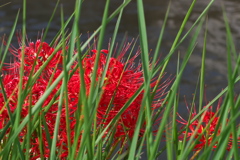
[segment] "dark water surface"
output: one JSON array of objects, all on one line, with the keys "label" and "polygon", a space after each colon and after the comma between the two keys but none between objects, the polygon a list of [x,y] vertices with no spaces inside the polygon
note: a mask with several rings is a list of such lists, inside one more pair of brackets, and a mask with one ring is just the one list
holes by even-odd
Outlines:
[{"label": "dark water surface", "polygon": [[[206,62],[206,81],[207,89],[206,94],[209,100],[216,96],[221,90],[227,86],[227,73],[225,35],[225,30],[221,5],[224,5],[232,29],[234,41],[239,52],[240,27],[240,0],[215,0],[215,1],[208,13],[208,34]],[[27,34],[29,39],[35,41],[42,30],[46,27],[55,6],[57,0],[27,0]],[[146,14],[145,12],[149,41],[149,48],[154,49],[163,21],[169,0],[145,0],[144,2]],[[166,30],[164,35],[162,48],[160,53],[163,56],[167,54],[172,44],[186,12],[191,3],[191,0],[172,0],[172,3]],[[199,73],[201,62],[201,55],[203,43],[204,31],[200,33],[199,39],[194,52],[185,71],[181,85],[181,93],[180,97],[183,101],[183,97],[185,94],[190,103],[191,102],[192,94],[195,90]],[[80,29],[83,34],[83,37],[87,37],[89,33],[93,33],[101,23],[101,20],[105,3],[105,0],[85,0],[83,4],[80,23]],[[0,8],[0,36],[1,38],[4,34],[9,35],[12,26],[18,10],[22,8],[22,0],[0,0],[0,6],[10,1],[11,3]],[[125,9],[121,23],[118,40],[120,42],[125,33],[128,33],[129,40],[138,36],[137,15],[136,1],[134,0]],[[186,32],[206,6],[209,0],[199,0],[194,8],[193,13],[188,22],[185,31]],[[46,41],[50,42],[60,28],[60,10],[59,8],[52,22]],[[59,2],[63,5],[64,14],[66,19],[70,16],[74,8],[74,0],[62,0]],[[175,74],[177,65],[177,51],[171,60],[167,70],[169,74]],[[106,42],[112,35],[116,19],[109,23],[106,33]],[[182,58],[186,50],[189,43],[189,38],[179,47],[178,51]],[[121,0],[112,0],[110,8],[110,13],[120,4]],[[21,17],[16,29],[21,30]],[[14,41],[13,44],[16,45],[18,41]]]}]

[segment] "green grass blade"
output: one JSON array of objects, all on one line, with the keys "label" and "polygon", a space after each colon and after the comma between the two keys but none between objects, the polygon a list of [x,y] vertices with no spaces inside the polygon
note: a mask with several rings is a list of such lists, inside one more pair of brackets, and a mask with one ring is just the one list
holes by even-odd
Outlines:
[{"label": "green grass blade", "polygon": [[[154,152],[152,153],[156,153],[158,148],[158,146],[161,140],[161,137],[163,133],[168,117],[174,101],[175,97],[176,93],[177,95],[177,91],[181,78],[182,74],[191,55],[195,46],[196,41],[202,25],[203,21],[199,24],[199,25],[194,35],[190,44],[187,52],[183,60],[183,62],[180,68],[179,73],[176,77],[176,79],[173,84],[170,90],[170,91],[167,96],[163,103],[164,105],[167,100],[168,104],[167,103],[166,108],[163,115],[160,126],[159,127],[155,142],[154,143]],[[153,159],[156,158],[154,154],[151,158]]]},{"label": "green grass blade", "polygon": [[7,54],[12,40],[14,33],[16,29],[17,24],[19,16],[19,12],[18,10],[16,17],[12,28],[6,44],[5,49],[3,55],[3,57],[1,59],[0,69],[2,72],[2,68],[4,64],[6,57]]},{"label": "green grass blade", "polygon": [[99,37],[99,39],[97,47],[97,51],[94,67],[91,79],[90,93],[88,103],[89,107],[90,105],[91,107],[94,100],[94,93],[95,93],[94,91],[96,88],[97,69],[98,67],[100,55],[100,51],[102,48],[103,41],[104,39],[105,31],[107,23],[107,18],[109,7],[110,2],[111,1],[107,0],[105,6],[104,12],[102,20],[102,25]]},{"label": "green grass blade", "polygon": [[[202,109],[204,93],[205,83],[205,65],[206,53],[207,37],[207,29],[206,30],[205,28],[204,41],[203,43],[205,44],[203,46],[202,57],[200,77],[200,84],[199,99],[199,112]],[[206,20],[206,28],[207,28],[207,21],[209,20]]]},{"label": "green grass blade", "polygon": [[147,122],[146,129],[147,151],[147,154],[151,154],[152,148],[151,150],[153,140],[152,133],[151,111],[150,100],[150,82],[151,78],[149,66],[150,66],[149,57],[149,53],[147,37],[146,25],[144,13],[144,9],[142,0],[138,0],[137,2],[138,16],[138,23],[140,34],[141,55],[141,57],[143,70],[144,82],[144,93],[140,111],[140,115],[137,122],[136,127],[131,145],[130,149],[130,153],[128,158],[131,159],[135,156],[139,131],[142,124],[144,118],[142,118],[144,110],[142,109],[144,108],[146,109],[145,116],[146,124]]},{"label": "green grass blade", "polygon": [[[71,148],[72,150],[71,144],[71,140],[70,131],[71,133],[70,126],[70,117],[69,113],[68,96],[68,83],[69,77],[68,72],[66,67],[67,63],[67,54],[71,56],[72,55],[67,53],[66,49],[66,45],[64,42],[62,45],[63,54],[64,55],[62,56],[66,58],[63,58],[63,67],[64,77],[63,83],[64,93],[64,98],[65,110],[66,122],[67,138],[67,146],[69,146],[68,149],[68,156],[71,156]],[[64,26],[65,26],[64,21],[64,17],[63,10],[62,8],[61,15],[61,25],[63,30],[62,34],[62,38],[64,41],[65,37]],[[70,48],[70,52],[71,54],[71,49]],[[79,7],[78,10],[80,10]],[[74,31],[74,28],[73,29]]]},{"label": "green grass blade", "polygon": [[[22,88],[24,72],[24,59],[23,61],[24,55],[24,47],[23,48],[21,51],[23,56],[22,55],[20,70],[19,72],[20,76],[19,78],[18,97],[17,103],[16,116],[12,130],[13,128],[14,132],[15,130],[18,126],[20,122],[22,106],[23,100],[21,96],[22,92]],[[25,45],[26,29],[26,0],[24,0],[23,3],[23,13],[22,18],[23,16],[22,32],[24,40],[22,42],[23,46],[26,46]],[[16,142],[18,147],[17,147],[19,151],[18,153],[21,159],[24,159],[24,156],[19,144],[20,144],[19,139],[15,139],[15,144]]]},{"label": "green grass blade", "polygon": [[163,23],[162,27],[161,25],[162,28],[160,32],[157,44],[155,50],[153,59],[152,64],[154,67],[156,62],[157,61],[161,46],[163,38],[164,32],[165,34],[165,29],[169,13],[171,5],[171,1],[170,1],[167,9]]}]

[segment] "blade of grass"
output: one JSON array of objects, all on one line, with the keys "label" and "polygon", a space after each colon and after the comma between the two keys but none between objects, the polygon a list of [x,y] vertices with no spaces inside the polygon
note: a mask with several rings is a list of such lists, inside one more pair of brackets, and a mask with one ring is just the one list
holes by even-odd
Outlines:
[{"label": "blade of grass", "polygon": [[7,3],[0,5],[0,8],[5,6],[11,3],[12,2],[7,2]]},{"label": "blade of grass", "polygon": [[204,93],[205,83],[205,65],[206,53],[207,37],[207,23],[208,19],[206,19],[206,27],[204,36],[204,40],[203,44],[204,43],[203,47],[202,56],[200,77],[200,84],[199,99],[199,112],[202,108],[202,105]]},{"label": "blade of grass", "polygon": [[[42,103],[48,96],[51,92],[56,86],[62,78],[63,77],[63,73],[62,72],[59,76],[53,83],[45,92],[39,100],[32,109],[31,112],[32,115],[40,108]],[[12,142],[17,136],[29,120],[29,115],[27,115],[22,121],[21,123],[15,131],[14,133],[9,140],[6,145],[6,146],[10,146],[10,145]],[[129,0],[125,3],[121,5],[108,17],[107,22],[108,24],[121,10],[121,9],[125,7],[131,0]],[[86,42],[82,45],[81,50],[84,50],[89,43],[93,38],[99,31],[101,29],[101,25],[89,38]],[[68,71],[69,70],[71,66],[74,62],[78,56],[77,54],[73,56],[73,57],[70,61],[67,66]],[[4,151],[3,149],[3,152],[0,153],[1,156]],[[1,137],[5,134],[1,134],[1,135],[0,137]]]},{"label": "blade of grass", "polygon": [[[108,53],[106,62],[104,70],[102,74],[102,76],[100,82],[100,87],[102,88],[104,84],[106,75],[108,68],[109,67],[110,59],[112,56],[113,51],[115,42],[117,35],[118,31],[122,16],[122,13],[124,8],[123,7],[120,11],[119,16],[118,16],[114,31],[111,42],[110,43],[110,48]],[[100,154],[102,154],[102,145],[104,144],[99,144],[97,145],[96,146],[97,147],[98,147],[99,152],[97,152],[101,155],[99,156],[96,157],[100,157],[104,156]],[[96,132],[98,131],[94,130],[93,133],[93,141],[95,142],[96,140]],[[98,101],[100,101],[101,96],[99,96]],[[127,1],[123,0],[123,4]],[[110,150],[111,146],[111,145],[108,145]],[[113,141],[113,134],[111,137]],[[95,143],[94,144],[93,148],[94,147],[95,147]],[[110,106],[111,102],[109,105]],[[96,120],[95,121],[96,123]],[[110,141],[111,143],[111,140]]]},{"label": "blade of grass", "polygon": [[93,96],[95,92],[94,91],[96,86],[97,70],[99,62],[100,55],[100,51],[102,47],[104,39],[105,32],[107,23],[107,18],[109,7],[110,2],[111,1],[107,0],[105,4],[105,7],[102,20],[102,25],[100,26],[102,26],[100,31],[99,40],[97,47],[97,51],[96,56],[94,67],[91,79],[90,93],[88,101],[88,105],[91,106],[94,100],[94,97]]},{"label": "blade of grass", "polygon": [[[97,51],[94,65],[93,70],[91,77],[91,81],[90,90],[88,101],[88,106],[94,106],[94,104],[96,101],[96,95],[98,92],[97,84],[96,79],[98,75],[97,74],[99,61],[100,59],[100,51],[102,47],[104,39],[107,22],[108,13],[110,2],[110,0],[107,0],[105,4],[104,12],[103,14],[101,27],[98,44],[97,45]],[[91,138],[88,133],[90,132],[90,130],[89,123],[84,123],[84,128],[83,139],[87,138],[86,142],[88,147],[88,152],[89,159],[93,159],[94,155],[93,154],[93,150],[91,146],[93,146],[91,143]],[[90,115],[84,115],[85,122],[86,121],[88,121]],[[93,108],[89,108],[90,111]]]},{"label": "blade of grass", "polygon": [[[157,60],[160,50],[163,37],[163,36],[165,29],[169,13],[171,4],[171,0],[170,2],[167,9],[164,20],[161,31],[160,32],[160,33],[157,44],[155,49],[154,56],[152,63],[153,69],[152,67],[151,74],[153,74],[154,76],[153,70],[154,72],[154,68],[156,64],[155,64]],[[160,81],[162,77],[161,78],[159,74],[158,80],[157,78],[156,84],[153,89],[151,96],[152,101],[154,97],[158,88]]]},{"label": "blade of grass", "polygon": [[154,159],[155,158],[159,143],[160,143],[161,139],[169,113],[172,107],[173,101],[174,103],[174,98],[177,93],[177,89],[179,85],[181,78],[182,74],[191,55],[195,46],[196,41],[202,25],[203,21],[203,19],[200,24],[198,26],[190,44],[187,52],[183,60],[183,62],[179,71],[179,73],[176,77],[176,79],[171,88],[169,93],[163,103],[164,105],[167,101],[166,109],[163,115],[163,117],[156,136],[156,139],[153,145],[154,145],[153,149],[155,154],[150,157],[150,159]]},{"label": "blade of grass", "polygon": [[[71,151],[72,147],[70,147],[71,145],[71,138],[70,133],[71,135],[70,124],[69,106],[68,103],[68,81],[71,77],[68,76],[68,72],[66,66],[68,61],[67,60],[67,54],[68,54],[69,58],[71,55],[71,48],[70,50],[70,54],[67,53],[66,49],[65,43],[63,43],[62,47],[63,53],[63,57],[66,57],[64,58],[63,59],[63,63],[64,79],[63,83],[64,91],[64,100],[65,108],[66,124],[67,136],[67,140],[68,152],[69,153],[68,156],[70,157],[72,152]],[[65,25],[64,22],[64,15],[63,10],[62,8],[61,15],[61,24],[63,29]],[[65,33],[63,30],[62,34],[62,38],[64,41],[65,37]],[[77,9],[74,9],[80,11],[80,8],[76,6]],[[74,27],[73,30],[75,30]],[[77,13],[76,15],[78,15]],[[81,5],[81,2],[80,3]]]},{"label": "blade of grass", "polygon": [[[234,117],[238,110],[235,109],[234,104],[234,84],[232,70],[232,60],[230,47],[233,46],[229,43],[231,43],[229,39],[230,38],[232,38],[227,35],[228,51],[227,55],[228,67],[228,93],[229,97],[228,101],[230,106],[229,105],[230,112],[231,117]],[[236,130],[237,126],[236,121],[232,123],[231,124],[231,132],[233,139],[233,147],[232,145],[234,152],[234,157],[235,159],[239,159],[238,144],[237,132]],[[228,138],[227,141],[228,143]]]},{"label": "blade of grass", "polygon": [[[229,93],[228,91],[230,104],[231,110],[230,109],[231,115],[231,117],[234,117],[238,110],[237,108],[234,108],[234,94],[233,96],[234,90],[234,74],[232,71],[232,61],[231,54],[233,54],[234,58],[237,59],[238,59],[236,53],[235,45],[234,45],[232,36],[228,20],[226,14],[225,9],[224,11],[224,6],[222,6],[223,10],[223,15],[225,24],[227,40],[227,47],[228,69],[228,81]],[[235,122],[231,124],[232,134],[233,140],[234,159],[239,159],[238,144],[238,138],[236,129],[237,127],[236,122]],[[236,72],[240,65],[237,64],[236,68],[235,66]]]},{"label": "blade of grass", "polygon": [[0,69],[2,72],[2,68],[4,64],[6,58],[7,52],[8,54],[9,49],[13,36],[16,29],[17,21],[18,23],[19,13],[21,11],[18,11],[14,22],[13,25],[13,26],[11,30],[10,34],[7,41],[3,55],[3,57],[1,59]]},{"label": "blade of grass", "polygon": [[[227,135],[231,130],[231,125],[227,125],[226,126],[221,132],[222,136],[217,136],[212,142],[209,146],[198,158],[198,159],[202,159],[207,153],[208,155],[209,151],[210,153],[213,147],[216,143],[217,141],[218,143],[219,139],[223,137],[224,136],[228,137],[227,136]],[[237,112],[233,118],[232,116],[232,118],[229,122],[229,124],[230,124],[236,121],[236,119],[240,116],[240,112],[238,112],[238,114]],[[213,158],[217,160],[217,158],[221,157],[217,155],[217,156]],[[224,150],[226,149],[225,147]]]},{"label": "blade of grass", "polygon": [[[173,44],[175,44],[174,47],[172,44],[172,46],[169,53],[168,54],[164,59],[159,65],[155,67],[154,71],[154,75],[160,70],[163,72],[161,73],[162,75],[165,70],[165,67],[163,67],[166,62],[167,64],[169,60],[179,45],[183,42],[193,29],[201,20],[206,14],[209,9],[215,0],[211,0],[199,16],[193,24],[179,41],[180,36],[182,33],[183,29],[186,24],[189,14],[186,14],[185,18],[183,22],[177,35],[179,34],[179,36],[176,36],[176,37]],[[193,9],[191,7],[188,12],[189,12]],[[176,44],[175,43],[176,40]],[[166,64],[165,66],[167,66]]]},{"label": "blade of grass", "polygon": [[[110,47],[106,62],[105,69],[104,67],[103,75],[101,79],[100,86],[102,87],[104,83],[105,78],[107,70],[109,65],[110,59],[112,55],[115,43],[115,42],[117,35],[118,31],[122,16],[122,13],[124,8],[123,7],[120,11],[115,27],[114,32],[112,37],[112,41],[109,43],[111,44]],[[123,5],[126,1],[127,0],[123,0]]]},{"label": "blade of grass", "polygon": [[[169,120],[169,126],[167,123],[165,127],[166,135],[166,144],[165,146],[167,151],[167,155],[168,159],[173,159],[173,153],[175,153],[177,157],[178,155],[178,137],[177,132],[178,134],[177,128],[176,117],[177,115],[179,96],[176,96],[174,99],[173,106],[177,106],[173,108],[173,112],[170,116],[169,114],[168,122]],[[176,72],[177,76],[179,74],[180,64],[180,53],[178,53],[178,58]],[[170,117],[172,117],[172,121],[171,121]],[[175,92],[178,92],[178,88],[177,91]],[[172,126],[171,124],[172,123]]]},{"label": "blade of grass", "polygon": [[[227,106],[225,110],[228,114],[228,110],[230,110],[231,116],[232,117],[234,117],[236,110],[235,112],[234,103],[234,97],[233,93],[234,93],[233,89],[234,85],[232,72],[231,55],[231,45],[232,45],[229,39],[231,36],[230,37],[228,33],[227,36],[227,55],[228,73],[228,93],[227,97],[228,97],[226,100]],[[234,157],[238,159],[238,146],[236,133],[236,121],[229,125],[231,125],[231,127],[233,138],[233,145],[234,153]],[[222,145],[216,149],[216,153],[217,157],[224,157],[224,152],[225,154],[224,148],[225,149],[228,142],[228,137],[227,139],[225,134],[220,140],[220,142],[218,142]],[[226,123],[227,119],[227,116],[224,116],[223,121],[223,123]],[[223,124],[222,131],[225,127],[225,125]],[[229,134],[226,136],[229,137]],[[226,28],[228,27],[226,24]],[[235,140],[237,141],[234,142],[234,139]],[[220,143],[221,142],[223,143]]]},{"label": "blade of grass", "polygon": [[142,0],[137,0],[138,19],[138,23],[140,34],[141,55],[142,65],[143,69],[144,83],[144,92],[143,99],[141,105],[140,114],[138,118],[134,134],[130,148],[129,154],[128,158],[130,159],[134,159],[134,158],[136,151],[139,134],[140,129],[143,121],[143,117],[144,111],[145,109],[145,116],[147,125],[146,126],[146,130],[147,150],[147,154],[150,155],[152,150],[152,143],[153,139],[152,134],[151,110],[150,101],[150,82],[151,78],[149,66],[150,65],[148,52],[149,53],[147,37],[146,25],[144,13],[144,9]]},{"label": "blade of grass", "polygon": [[[17,103],[16,116],[13,127],[13,132],[19,126],[20,122],[22,106],[23,100],[21,96],[22,92],[23,81],[24,71],[24,59],[23,61],[24,55],[24,47],[23,47],[21,51],[22,55],[23,55],[21,60],[21,64],[19,74],[20,74],[18,88],[18,98]],[[23,38],[25,39],[26,35],[26,0],[23,0],[23,12],[22,19],[23,17],[22,30]],[[20,143],[18,138],[16,138],[15,141],[18,147],[17,147],[19,151],[18,153],[21,159],[25,159],[24,158],[23,152],[19,145]],[[26,46],[25,45],[25,41],[24,39],[22,42],[23,46]]]},{"label": "blade of grass", "polygon": [[[65,69],[66,69],[66,63],[65,65],[66,61],[65,45],[66,44],[62,43],[62,49],[64,62],[63,62],[64,67],[63,76],[63,82],[61,86],[60,93],[60,95],[58,103],[58,109],[56,115],[57,113],[57,115],[54,128],[54,133],[51,145],[50,159],[56,159],[56,145],[58,138],[59,128],[60,120],[62,112],[62,108],[64,104],[64,94],[66,94],[65,90],[67,81],[68,81],[68,77],[67,73]],[[61,11],[61,18],[63,13]],[[63,37],[65,37],[64,34],[64,30],[63,33]]]},{"label": "blade of grass", "polygon": [[[110,16],[106,21],[107,24],[120,10],[121,12],[121,9],[125,7],[130,1],[125,1],[127,2],[121,5],[120,6],[114,13],[110,15]],[[84,140],[80,142],[83,143],[85,140],[84,136],[82,139]],[[102,28],[100,26],[97,31],[98,31]],[[91,124],[84,124],[88,126]],[[99,50],[99,49],[98,48],[98,50]],[[96,93],[96,92],[95,91],[95,93]],[[93,94],[92,95],[93,97]],[[85,132],[84,131],[84,133],[85,133]],[[87,133],[87,132],[86,131],[86,133]]]}]

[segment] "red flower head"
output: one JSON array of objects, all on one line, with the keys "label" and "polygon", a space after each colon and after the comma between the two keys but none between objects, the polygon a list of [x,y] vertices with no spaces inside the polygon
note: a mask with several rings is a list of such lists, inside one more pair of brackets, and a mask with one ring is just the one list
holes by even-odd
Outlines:
[{"label": "red flower head", "polygon": [[[11,112],[14,112],[17,106],[18,98],[18,89],[20,64],[23,56],[24,64],[23,90],[28,90],[27,94],[24,98],[22,109],[21,118],[24,118],[28,113],[29,108],[35,105],[44,93],[47,87],[59,76],[62,71],[62,51],[50,46],[45,42],[38,40],[35,43],[31,42],[27,45],[11,51],[15,57],[15,61],[9,64],[5,69],[3,75],[3,84],[9,104]],[[135,55],[126,62],[123,62],[123,57],[128,51],[131,46],[131,43],[124,46],[118,58],[110,58],[109,64],[104,77],[104,82],[101,91],[100,100],[97,109],[97,128],[105,128],[119,112],[123,107],[126,102],[130,99],[143,84],[144,80],[140,62],[136,67],[135,61],[141,50],[137,51]],[[66,113],[68,109],[70,123],[70,142],[73,143],[75,136],[75,124],[80,120],[76,116],[76,111],[78,107],[80,85],[80,78],[78,70],[74,71],[73,68],[78,63],[82,63],[84,74],[84,79],[86,87],[86,96],[88,97],[90,90],[94,65],[96,58],[97,50],[93,50],[80,62],[76,61],[69,73],[74,72],[69,79],[67,87],[68,101],[68,107],[63,102],[60,120],[57,145],[58,149],[61,153],[59,154],[61,158],[67,157],[68,153],[68,148],[67,144],[69,143],[66,126]],[[46,147],[43,151],[44,157],[49,157],[50,151],[49,141],[47,135],[53,137],[55,124],[58,110],[58,104],[59,96],[56,94],[61,87],[62,83],[61,80],[42,104],[42,109],[39,113],[41,118],[43,115],[45,120],[45,125],[41,124],[42,132],[34,131],[32,135],[30,154],[33,160],[40,157],[39,143]],[[124,140],[133,136],[141,105],[144,90],[129,106],[123,113],[120,118],[116,123],[115,130],[114,138],[115,142],[120,140]],[[4,127],[9,119],[9,115],[5,106],[6,102],[2,90],[0,93],[0,130]],[[96,81],[99,85],[104,70],[106,67],[108,50],[101,50],[97,71]],[[153,103],[152,110],[157,109],[161,107],[162,97],[170,82],[168,78],[159,88],[157,96],[158,101]],[[38,78],[31,87],[26,88],[30,73],[33,68],[35,74],[43,65],[48,59],[49,62]],[[26,127],[20,134],[20,136],[26,134]],[[140,132],[141,136],[144,132],[144,125]],[[153,81],[151,87],[157,84]],[[39,132],[41,135],[41,142],[39,139]],[[80,135],[79,142],[80,145],[81,136]],[[36,60],[36,66],[33,65]],[[109,131],[107,129],[106,135]]]},{"label": "red flower head", "polygon": [[[190,116],[190,123],[187,131],[183,131],[179,137],[180,140],[183,140],[186,135],[188,141],[193,135],[194,137],[194,143],[197,139],[197,143],[194,147],[194,151],[200,151],[206,146],[207,146],[211,145],[213,138],[214,137],[218,136],[221,132],[221,123],[219,127],[220,128],[216,128],[219,122],[220,117],[218,116],[219,106],[220,108],[220,103],[219,103],[215,113],[212,110],[212,106],[211,106],[199,116],[196,120],[192,121],[197,115],[196,109],[194,106],[194,110]],[[182,128],[188,125],[188,121],[183,119],[178,113],[179,118],[181,119],[177,121],[184,126]],[[230,134],[229,139],[228,145],[226,149],[230,150],[232,146],[232,137]],[[213,148],[217,148],[218,146],[218,142],[216,142],[213,147]]]},{"label": "red flower head", "polygon": [[[53,57],[48,63],[45,69],[44,70],[46,76],[47,76],[51,75],[54,68],[60,66],[58,65],[62,63],[62,51],[60,50],[55,50],[54,48],[50,47],[48,43],[44,42],[40,41],[42,40],[38,40],[34,43],[35,42],[29,42],[28,45],[24,46],[20,46],[20,48],[16,50],[17,49],[12,49],[10,50],[13,55],[14,55],[16,60],[15,61],[13,64],[9,64],[10,68],[9,66],[8,70],[12,69],[13,70],[19,69],[22,58],[23,54],[24,55],[24,59],[23,57],[24,63],[24,70],[26,77],[30,73],[33,68],[34,70],[34,74],[48,59],[48,58],[52,56]],[[36,62],[35,66],[33,66],[35,61],[37,61]]]},{"label": "red flower head", "polygon": [[[97,110],[98,126],[105,128],[113,119],[119,112],[123,107],[126,102],[132,97],[144,82],[143,76],[142,67],[140,63],[136,66],[134,61],[140,53],[139,49],[132,58],[126,62],[122,62],[122,57],[126,54],[131,45],[129,44],[124,46],[118,58],[111,58],[109,64],[105,77],[103,91]],[[130,105],[123,113],[120,118],[117,122],[115,128],[115,136],[114,134],[115,141],[123,140],[127,137],[132,138],[135,129],[138,116],[140,109],[143,96],[143,91]],[[90,87],[92,70],[94,65],[97,51],[92,49],[93,55],[89,55],[83,59],[83,64],[85,71],[85,80],[88,92]],[[97,72],[98,77],[97,80],[101,77],[106,63],[108,50],[101,50],[99,65]],[[166,82],[161,85],[161,90],[157,91],[163,95],[170,82],[169,78]],[[153,104],[153,109],[158,109],[161,105],[161,100],[157,103]],[[144,126],[140,131],[140,135],[143,135],[144,131]],[[154,86],[155,82],[153,81],[151,85]],[[160,94],[159,94],[157,98],[161,98]]]}]

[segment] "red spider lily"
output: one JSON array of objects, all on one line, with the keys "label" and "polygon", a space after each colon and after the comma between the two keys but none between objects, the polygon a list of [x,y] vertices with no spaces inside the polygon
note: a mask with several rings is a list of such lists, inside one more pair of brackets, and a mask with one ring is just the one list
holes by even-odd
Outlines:
[{"label": "red spider lily", "polygon": [[[18,98],[18,89],[20,64],[23,56],[24,64],[23,91],[29,91],[25,95],[22,107],[21,118],[24,118],[28,113],[29,108],[35,105],[44,93],[48,86],[59,76],[62,71],[62,62],[63,56],[61,50],[57,50],[38,39],[35,43],[31,42],[27,45],[11,51],[15,57],[14,63],[7,64],[2,75],[4,90],[9,101],[10,112],[14,112],[17,106]],[[140,63],[135,67],[135,60],[139,54],[140,50],[127,62],[122,62],[122,58],[131,46],[129,43],[122,50],[121,54],[116,58],[111,58],[109,64],[104,80],[100,100],[97,109],[97,128],[106,127],[118,113],[127,101],[131,98],[144,82],[143,76]],[[42,128],[41,143],[39,138],[39,134],[36,130],[32,133],[30,155],[32,159],[39,158],[41,154],[39,144],[42,143],[44,147],[43,154],[45,158],[49,157],[51,147],[47,138],[47,131],[52,139],[54,132],[54,128],[58,110],[58,102],[60,96],[56,95],[61,86],[61,81],[53,90],[42,105],[42,109],[38,115],[45,119],[46,125],[40,124],[39,128]],[[80,78],[78,70],[73,73],[68,82],[68,108],[63,103],[60,121],[57,145],[57,151],[60,151],[60,157],[64,158],[68,156],[68,141],[66,125],[66,110],[68,109],[70,121],[70,142],[73,143],[75,136],[75,125],[80,118],[75,118],[75,113],[78,107],[80,87]],[[114,141],[124,140],[133,136],[141,105],[144,90],[130,105],[123,113],[117,122],[115,128]],[[92,50],[81,62],[84,70],[84,79],[86,87],[86,96],[89,96],[93,70],[97,52],[96,50]],[[1,90],[0,95],[0,129],[2,129],[10,119],[3,93]],[[99,62],[97,70],[97,76],[96,81],[99,83],[106,65],[108,50],[101,50]],[[158,101],[153,103],[153,110],[161,107],[162,97],[170,83],[169,78],[161,84],[156,97]],[[31,70],[35,73],[49,60],[48,64],[41,73],[35,83],[29,86],[27,84]],[[28,132],[26,127],[20,134],[20,139]],[[156,85],[156,82],[152,81],[151,86]],[[143,126],[140,136],[145,131]],[[81,135],[78,141],[80,145]],[[72,68],[78,63],[77,61]],[[51,61],[48,57],[52,57]],[[69,72],[73,72],[73,68]],[[35,66],[32,65],[36,62]],[[108,130],[106,134],[110,131]]]},{"label": "red spider lily", "polygon": [[[184,140],[185,135],[188,141],[193,135],[194,137],[194,142],[197,141],[196,145],[194,147],[194,151],[198,151],[195,153],[199,153],[205,146],[208,146],[212,144],[213,137],[215,137],[221,134],[221,123],[219,127],[220,128],[216,128],[219,122],[220,117],[218,116],[219,106],[220,108],[220,103],[219,103],[215,112],[212,111],[212,106],[211,106],[204,112],[198,118],[192,122],[191,122],[197,115],[196,109],[194,106],[194,109],[190,116],[190,123],[187,131],[183,131],[179,137],[180,140]],[[184,126],[182,128],[188,125],[188,121],[183,119],[178,113],[179,118],[181,119],[177,121]],[[229,151],[232,147],[232,135],[228,136],[229,141],[226,149]],[[217,142],[213,145],[213,149],[218,147],[218,142]]]},{"label": "red spider lily", "polygon": [[[23,57],[24,63],[24,67],[25,75],[27,76],[30,72],[33,68],[34,69],[34,73],[45,63],[50,56],[54,56],[53,57],[47,65],[45,69],[44,70],[46,76],[48,76],[52,74],[53,68],[57,67],[62,64],[62,51],[60,50],[56,51],[55,49],[51,47],[45,42],[41,42],[41,40],[37,40],[34,44],[34,42],[30,42],[27,46],[20,46],[20,48],[18,49],[12,49],[10,50],[11,52],[16,58],[15,62],[9,64],[9,68],[6,70],[17,70],[19,69],[23,54],[24,53],[24,59]],[[33,66],[34,64],[35,61],[35,66]],[[23,53],[22,51],[23,49],[24,51]]]}]

